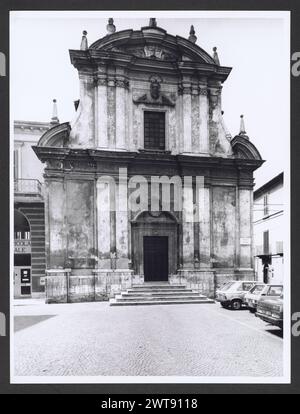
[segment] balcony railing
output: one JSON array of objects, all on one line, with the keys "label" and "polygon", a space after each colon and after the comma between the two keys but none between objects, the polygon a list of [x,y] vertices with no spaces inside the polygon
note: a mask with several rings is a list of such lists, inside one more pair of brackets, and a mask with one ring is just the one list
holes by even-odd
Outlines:
[{"label": "balcony railing", "polygon": [[14,191],[15,195],[21,195],[38,196],[42,196],[42,185],[40,181],[36,179],[16,179],[14,182]]}]

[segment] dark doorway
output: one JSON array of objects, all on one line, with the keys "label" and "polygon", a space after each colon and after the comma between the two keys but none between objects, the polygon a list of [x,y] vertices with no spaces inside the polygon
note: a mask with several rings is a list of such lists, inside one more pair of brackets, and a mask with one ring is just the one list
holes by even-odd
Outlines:
[{"label": "dark doorway", "polygon": [[144,249],[144,278],[145,282],[156,281],[168,281],[168,237],[162,236],[144,236],[144,241],[143,245]]},{"label": "dark doorway", "polygon": [[263,270],[263,280],[265,284],[268,284],[269,282],[269,265],[267,264],[265,264]]},{"label": "dark doorway", "polygon": [[269,271],[269,267],[272,263],[272,257],[268,255],[264,256],[261,256],[262,260],[263,268],[263,280],[265,284],[271,283],[270,282]]}]

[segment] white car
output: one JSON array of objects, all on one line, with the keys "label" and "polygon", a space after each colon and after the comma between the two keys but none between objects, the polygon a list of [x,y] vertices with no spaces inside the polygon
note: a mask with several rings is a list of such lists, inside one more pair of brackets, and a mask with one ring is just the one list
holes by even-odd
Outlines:
[{"label": "white car", "polygon": [[245,295],[244,299],[244,303],[248,308],[251,313],[255,313],[257,309],[257,304],[266,290],[267,290],[268,285],[267,285],[263,283],[258,283]]},{"label": "white car", "polygon": [[222,286],[216,293],[216,300],[221,303],[221,306],[225,308],[230,308],[233,310],[240,310],[242,307],[245,294],[249,292],[257,282],[253,281],[231,281]]}]

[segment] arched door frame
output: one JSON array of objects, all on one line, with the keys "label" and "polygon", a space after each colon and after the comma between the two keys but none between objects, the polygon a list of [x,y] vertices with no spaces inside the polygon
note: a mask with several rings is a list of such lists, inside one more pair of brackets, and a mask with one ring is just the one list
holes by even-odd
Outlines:
[{"label": "arched door frame", "polygon": [[132,260],[134,273],[143,276],[144,274],[144,261],[143,242],[143,238],[147,236],[161,236],[168,237],[168,251],[169,275],[176,273],[178,266],[178,242],[179,244],[178,231],[179,224],[178,220],[174,214],[170,212],[162,212],[154,213],[146,211],[138,213],[131,223],[132,227]]}]

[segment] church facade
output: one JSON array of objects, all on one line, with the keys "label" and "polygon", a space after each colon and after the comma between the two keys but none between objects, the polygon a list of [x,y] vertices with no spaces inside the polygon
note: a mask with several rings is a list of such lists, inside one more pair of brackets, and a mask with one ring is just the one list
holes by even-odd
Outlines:
[{"label": "church facade", "polygon": [[171,35],[158,26],[155,19],[150,19],[149,25],[138,30],[117,31],[111,18],[107,26],[108,34],[88,47],[87,33],[83,32],[80,50],[70,50],[71,62],[78,71],[80,86],[80,97],[74,122],[58,124],[44,133],[34,151],[45,165],[46,281],[46,299],[47,303],[105,300],[134,285],[162,282],[185,285],[213,298],[217,286],[229,279],[254,279],[253,226],[253,173],[263,162],[261,156],[246,134],[242,118],[240,134],[232,138],[224,125],[221,98],[223,85],[232,69],[221,65],[215,48],[212,57],[196,44],[196,37],[192,26],[188,39]]}]

